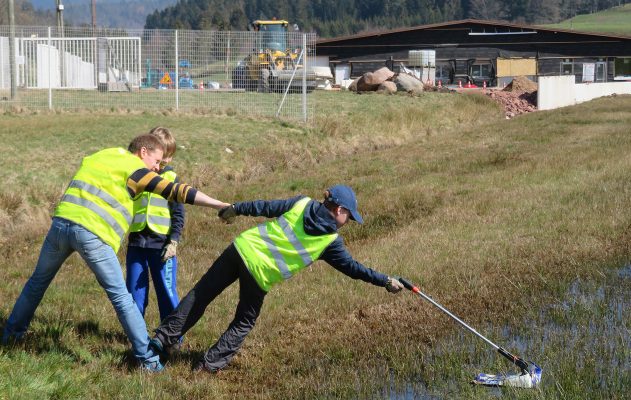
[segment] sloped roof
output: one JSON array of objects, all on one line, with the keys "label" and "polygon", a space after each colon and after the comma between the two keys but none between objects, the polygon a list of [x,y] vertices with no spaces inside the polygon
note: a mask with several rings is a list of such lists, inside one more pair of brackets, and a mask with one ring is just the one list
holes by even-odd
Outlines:
[{"label": "sloped roof", "polygon": [[425,30],[432,30],[438,28],[453,28],[463,25],[469,25],[473,24],[486,27],[497,30],[499,28],[504,30],[503,32],[511,31],[516,32],[523,30],[547,32],[560,32],[585,36],[593,36],[601,38],[631,40],[631,36],[606,34],[602,33],[591,32],[554,28],[545,27],[533,25],[517,24],[501,21],[489,20],[465,19],[463,20],[451,21],[447,22],[423,25],[377,32],[359,34],[327,39],[317,40],[316,45],[325,44],[334,44],[338,42],[353,40],[357,39],[386,36],[409,32]]}]

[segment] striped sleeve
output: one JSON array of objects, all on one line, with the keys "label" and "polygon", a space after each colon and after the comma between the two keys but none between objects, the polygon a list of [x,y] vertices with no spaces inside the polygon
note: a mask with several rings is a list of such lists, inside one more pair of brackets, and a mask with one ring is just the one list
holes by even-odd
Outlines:
[{"label": "striped sleeve", "polygon": [[127,179],[127,189],[130,195],[134,198],[139,194],[146,191],[158,194],[170,201],[181,203],[194,204],[194,200],[197,192],[197,190],[189,185],[182,183],[177,183],[164,179],[154,172],[144,168],[136,171]]}]

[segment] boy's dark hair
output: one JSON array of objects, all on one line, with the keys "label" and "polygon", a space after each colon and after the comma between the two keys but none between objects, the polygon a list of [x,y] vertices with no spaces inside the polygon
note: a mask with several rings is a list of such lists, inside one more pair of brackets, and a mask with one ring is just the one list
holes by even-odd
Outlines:
[{"label": "boy's dark hair", "polygon": [[157,136],[149,134],[143,134],[135,137],[129,144],[128,149],[131,153],[136,153],[141,150],[144,146],[147,150],[152,151],[159,149],[165,153],[166,151],[164,143],[160,140]]}]

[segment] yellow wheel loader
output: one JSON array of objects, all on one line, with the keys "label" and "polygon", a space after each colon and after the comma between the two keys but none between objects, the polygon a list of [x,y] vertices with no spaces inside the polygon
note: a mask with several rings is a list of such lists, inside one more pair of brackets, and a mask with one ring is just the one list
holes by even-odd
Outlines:
[{"label": "yellow wheel loader", "polygon": [[[271,92],[282,92],[290,85],[290,92],[298,92],[302,91],[304,56],[299,61],[300,50],[291,50],[288,46],[288,21],[282,20],[257,20],[251,23],[251,29],[258,33],[256,37],[256,45],[254,52],[238,63],[236,67],[232,72],[232,82],[233,88],[266,93]],[[307,73],[307,91],[313,90],[316,85],[316,77],[314,73]]]}]

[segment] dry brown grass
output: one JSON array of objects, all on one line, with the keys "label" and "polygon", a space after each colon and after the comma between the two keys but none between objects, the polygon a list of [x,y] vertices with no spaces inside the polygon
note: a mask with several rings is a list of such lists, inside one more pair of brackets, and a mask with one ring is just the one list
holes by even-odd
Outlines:
[{"label": "dry brown grass", "polygon": [[[319,198],[324,187],[341,181],[355,187],[366,223],[345,228],[342,233],[354,257],[367,265],[391,275],[404,275],[472,325],[516,323],[534,298],[541,304],[555,301],[574,277],[590,278],[629,256],[631,208],[627,207],[631,116],[629,97],[610,98],[559,111],[536,113],[505,122],[497,107],[483,98],[432,93],[430,98],[347,96],[338,104],[325,93],[317,127],[306,129],[276,123],[224,117],[177,116],[162,120],[153,116],[102,117],[100,131],[77,138],[81,128],[59,137],[58,157],[42,172],[9,156],[1,162],[20,191],[0,193],[0,216],[11,229],[2,230],[0,280],[9,283],[0,293],[12,303],[34,264],[52,201],[80,158],[77,154],[127,139],[129,132],[161,123],[173,128],[180,145],[175,161],[180,176],[220,198],[230,200],[290,197],[298,192]],[[100,397],[204,397],[209,393],[218,398],[371,398],[393,374],[408,378],[422,373],[449,374],[449,367],[422,363],[444,338],[459,328],[436,310],[409,294],[391,296],[381,289],[345,277],[321,262],[269,292],[259,323],[229,369],[217,377],[201,377],[189,371],[190,362],[219,336],[233,316],[237,293],[234,286],[212,303],[203,319],[186,337],[187,352],[161,376],[147,377],[131,373],[117,363],[127,346],[105,297],[81,261],[75,258],[60,272],[38,312],[33,328],[33,340],[25,350],[7,353],[13,369],[23,360],[29,377],[39,376],[29,365],[52,359],[59,352],[72,356],[61,363],[77,381],[67,387],[87,386]],[[232,226],[219,225],[210,211],[190,208],[180,253],[182,265],[178,281],[182,293],[190,288],[237,233],[254,224],[256,219],[241,218]],[[25,119],[0,117],[0,128],[18,119],[29,146],[7,134],[3,140],[23,155],[40,154],[48,145],[43,131],[35,133],[43,117]],[[48,134],[85,123],[84,117],[68,115],[63,119],[47,118]],[[52,336],[46,328],[55,319],[68,321],[52,351],[41,350]],[[147,319],[150,328],[157,324],[157,308],[152,297]],[[78,323],[98,323],[96,333],[79,334]],[[465,384],[455,391],[465,397],[476,397]],[[32,225],[18,224],[15,218],[22,212]],[[51,176],[60,182],[37,190]]]}]

